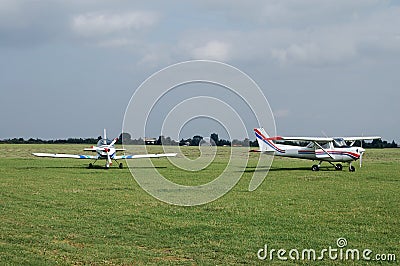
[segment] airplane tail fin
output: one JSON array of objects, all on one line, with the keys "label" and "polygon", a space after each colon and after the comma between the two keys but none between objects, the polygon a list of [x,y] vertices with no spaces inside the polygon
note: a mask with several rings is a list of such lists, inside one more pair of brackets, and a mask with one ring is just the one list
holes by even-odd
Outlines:
[{"label": "airplane tail fin", "polygon": [[107,143],[106,129],[104,129],[103,134],[103,140],[105,146]]},{"label": "airplane tail fin", "polygon": [[265,132],[264,128],[254,128],[254,130],[259,147],[260,151],[259,149],[260,152],[264,152],[275,151],[266,143],[270,140],[268,140],[270,137],[266,131]]}]

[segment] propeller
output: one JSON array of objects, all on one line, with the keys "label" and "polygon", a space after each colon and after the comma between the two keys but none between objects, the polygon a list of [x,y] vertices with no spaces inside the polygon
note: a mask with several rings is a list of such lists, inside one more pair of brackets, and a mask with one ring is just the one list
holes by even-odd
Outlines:
[{"label": "propeller", "polygon": [[107,162],[110,167],[112,165],[112,161],[108,152],[107,153]]},{"label": "propeller", "polygon": [[112,161],[109,153],[111,151],[111,147],[118,141],[118,138],[115,138],[108,146],[104,148],[104,152],[106,152],[107,156],[107,163],[108,165],[112,165]]},{"label": "propeller", "polygon": [[118,138],[116,138],[107,146],[109,147],[113,146],[118,140]]},{"label": "propeller", "polygon": [[[361,140],[360,143],[361,143],[360,148],[361,148],[360,151],[360,169],[362,166],[362,158],[364,151],[363,147],[362,149],[363,144],[363,140]],[[363,134],[362,132],[362,136],[363,138]]]}]

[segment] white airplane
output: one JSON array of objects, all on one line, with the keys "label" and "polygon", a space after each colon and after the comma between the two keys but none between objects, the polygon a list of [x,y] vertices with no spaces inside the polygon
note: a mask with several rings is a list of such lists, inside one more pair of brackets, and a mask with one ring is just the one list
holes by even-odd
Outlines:
[{"label": "white airplane", "polygon": [[[35,156],[42,157],[63,158],[86,159],[91,159],[95,161],[89,164],[89,168],[93,168],[93,164],[100,159],[105,159],[106,163],[105,167],[108,169],[112,164],[112,160],[116,161],[120,159],[130,159],[151,158],[170,157],[174,157],[178,154],[174,153],[154,154],[130,155],[116,155],[116,152],[121,151],[125,151],[125,149],[119,149],[114,146],[118,139],[118,138],[111,140],[106,138],[106,131],[104,128],[104,134],[103,138],[98,141],[97,146],[93,146],[89,148],[85,148],[84,151],[96,152],[96,155],[85,155],[63,154],[39,153],[31,153]],[[123,169],[123,164],[119,162],[119,168]]]},{"label": "white airplane", "polygon": [[[339,163],[349,162],[349,171],[354,172],[355,168],[352,164],[353,161],[360,160],[360,168],[362,164],[362,157],[366,149],[353,146],[356,141],[379,139],[382,138],[378,136],[364,137],[340,137],[336,138],[324,137],[284,137],[280,136],[274,137],[270,137],[263,128],[254,128],[254,130],[260,150],[256,152],[271,153],[277,156],[305,159],[316,161],[319,161],[319,164],[315,164],[311,167],[312,171],[319,171],[321,163],[325,161],[334,166],[336,170],[342,170],[343,166]],[[309,142],[307,146],[286,145],[275,143],[275,141],[300,141]],[[334,162],[337,163],[335,166]]]}]

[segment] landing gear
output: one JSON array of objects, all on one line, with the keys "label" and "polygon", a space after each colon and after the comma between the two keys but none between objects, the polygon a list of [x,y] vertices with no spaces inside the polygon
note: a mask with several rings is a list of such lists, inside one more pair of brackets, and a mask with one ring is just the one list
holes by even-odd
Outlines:
[{"label": "landing gear", "polygon": [[311,168],[312,171],[319,171],[320,169],[319,165],[313,165]]},{"label": "landing gear", "polygon": [[[343,169],[343,165],[339,163],[336,164],[336,165],[331,162],[328,162],[333,166],[334,166],[336,171],[342,171]],[[311,167],[311,170],[314,171],[319,171],[320,169],[320,167],[322,162],[321,160],[317,166],[316,164]],[[355,172],[355,167],[350,163],[349,167],[349,171],[351,172]]]},{"label": "landing gear", "polygon": [[[93,169],[94,167],[94,163],[98,160],[93,161],[95,162],[89,163],[88,167],[89,169]],[[107,162],[104,167],[105,169],[109,169],[111,166],[111,164]],[[119,169],[123,169],[123,163],[119,163],[118,165]],[[114,161],[118,163],[118,161],[116,160]]]},{"label": "landing gear", "polygon": [[320,170],[320,166],[322,162],[321,160],[318,165],[313,165],[311,168],[312,171],[319,171]]},{"label": "landing gear", "polygon": [[342,171],[343,167],[341,163],[340,165],[339,163],[335,165],[335,170],[340,171]]}]

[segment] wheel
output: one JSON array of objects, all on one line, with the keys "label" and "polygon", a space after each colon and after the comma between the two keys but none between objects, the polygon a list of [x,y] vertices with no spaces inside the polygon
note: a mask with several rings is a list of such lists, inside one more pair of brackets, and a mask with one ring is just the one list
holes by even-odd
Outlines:
[{"label": "wheel", "polygon": [[341,171],[343,168],[342,164],[336,164],[335,167],[336,170]]},{"label": "wheel", "polygon": [[90,162],[88,168],[91,169],[93,168],[93,164],[91,163]]},{"label": "wheel", "polygon": [[319,171],[319,166],[317,165],[313,165],[311,169],[313,170],[311,171]]},{"label": "wheel", "polygon": [[123,164],[121,163],[119,163],[119,168],[122,169],[123,168]]},{"label": "wheel", "polygon": [[349,167],[349,171],[351,172],[355,172],[355,167],[351,165]]}]

